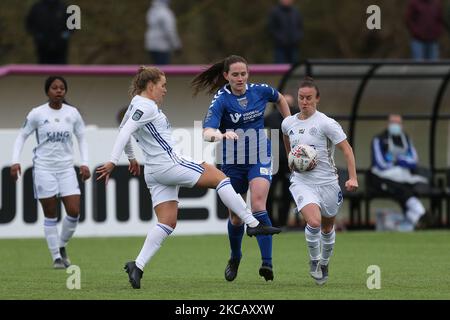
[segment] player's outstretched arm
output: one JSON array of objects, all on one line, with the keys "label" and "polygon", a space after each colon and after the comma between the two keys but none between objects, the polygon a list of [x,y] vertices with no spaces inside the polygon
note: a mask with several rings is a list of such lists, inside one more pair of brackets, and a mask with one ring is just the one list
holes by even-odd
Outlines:
[{"label": "player's outstretched arm", "polygon": [[343,153],[346,160],[348,172],[349,174],[349,178],[345,183],[345,188],[349,191],[354,191],[358,188],[358,184],[356,171],[356,167],[354,154],[352,148],[346,139],[336,145]]}]

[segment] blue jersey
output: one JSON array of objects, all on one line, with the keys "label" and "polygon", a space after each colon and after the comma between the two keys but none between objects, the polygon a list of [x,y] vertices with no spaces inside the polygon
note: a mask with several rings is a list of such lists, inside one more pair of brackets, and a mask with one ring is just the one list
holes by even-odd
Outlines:
[{"label": "blue jersey", "polygon": [[239,136],[238,141],[226,140],[222,141],[223,145],[223,154],[222,158],[223,164],[246,164],[267,163],[270,159],[270,143],[264,131],[264,115],[266,106],[268,102],[275,102],[279,99],[277,90],[265,84],[247,84],[246,91],[242,96],[237,96],[232,93],[228,83],[215,94],[203,123],[203,128],[211,128],[218,129],[223,133],[229,130],[234,130]]}]

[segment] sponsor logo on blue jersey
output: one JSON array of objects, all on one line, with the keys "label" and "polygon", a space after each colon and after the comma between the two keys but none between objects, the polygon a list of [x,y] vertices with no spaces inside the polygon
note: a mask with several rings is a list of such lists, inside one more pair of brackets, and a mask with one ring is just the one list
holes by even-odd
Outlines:
[{"label": "sponsor logo on blue jersey", "polygon": [[233,123],[237,123],[240,119],[242,115],[243,114],[238,113],[234,113],[234,115],[232,114],[230,114],[230,117]]}]

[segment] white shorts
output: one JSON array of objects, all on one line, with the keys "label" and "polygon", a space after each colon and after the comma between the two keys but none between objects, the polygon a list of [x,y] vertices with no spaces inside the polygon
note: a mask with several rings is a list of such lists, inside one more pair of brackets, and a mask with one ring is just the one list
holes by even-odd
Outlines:
[{"label": "white shorts", "polygon": [[145,180],[149,189],[151,194],[153,207],[156,207],[158,204],[169,201],[178,201],[178,194],[180,186],[191,188],[197,183],[204,171],[204,169],[200,164],[193,161],[186,160],[179,164],[174,164],[163,170],[155,172],[149,172],[145,173]]},{"label": "white shorts", "polygon": [[293,181],[289,189],[297,206],[298,213],[302,208],[311,203],[317,204],[320,208],[322,217],[334,217],[338,212],[343,202],[342,192],[337,182],[336,183],[318,186],[308,185],[298,181]]},{"label": "white shorts", "polygon": [[66,170],[58,172],[51,172],[40,169],[33,169],[34,195],[36,199],[50,198],[54,196],[61,197],[72,195],[77,195],[81,194],[78,181],[76,175],[75,168],[71,168]]}]

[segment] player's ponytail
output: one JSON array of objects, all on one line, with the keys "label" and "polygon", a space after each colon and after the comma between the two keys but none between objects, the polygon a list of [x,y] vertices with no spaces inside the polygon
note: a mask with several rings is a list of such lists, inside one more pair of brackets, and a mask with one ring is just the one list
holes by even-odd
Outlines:
[{"label": "player's ponytail", "polygon": [[148,82],[151,82],[155,84],[160,80],[162,76],[165,76],[164,72],[159,69],[155,67],[140,66],[138,72],[133,79],[130,86],[129,91],[130,96],[133,97],[137,95],[146,90]]},{"label": "player's ponytail", "polygon": [[223,73],[229,71],[231,65],[238,62],[241,62],[248,65],[247,61],[243,57],[235,55],[232,55],[220,61],[215,63],[207,69],[198,75],[192,80],[191,85],[194,90],[193,95],[195,96],[201,91],[207,89],[207,92],[211,94],[213,93],[226,84],[228,81],[224,78]]}]

